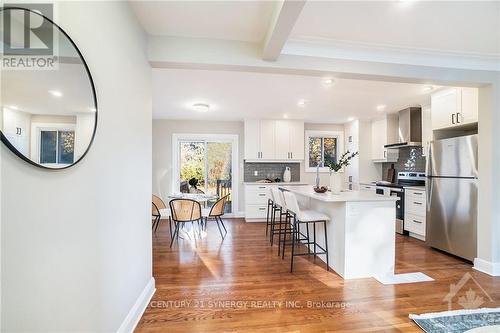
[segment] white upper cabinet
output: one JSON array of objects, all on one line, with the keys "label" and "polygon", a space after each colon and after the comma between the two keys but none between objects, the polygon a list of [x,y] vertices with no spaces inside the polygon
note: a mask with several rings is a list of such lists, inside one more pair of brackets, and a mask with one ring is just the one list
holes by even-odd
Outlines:
[{"label": "white upper cabinet", "polygon": [[249,160],[260,159],[260,120],[249,120],[244,122],[244,158]]},{"label": "white upper cabinet", "polygon": [[[289,147],[290,155],[289,159],[296,160],[304,160],[304,143],[305,145],[304,138],[304,121],[298,121],[294,120],[288,122],[289,128]],[[277,149],[280,149],[278,145]]]},{"label": "white upper cabinet", "polygon": [[478,122],[478,89],[474,88],[446,88],[431,95],[431,109],[432,129],[435,130],[449,128]]},{"label": "white upper cabinet", "polygon": [[261,154],[260,158],[268,160],[271,159],[275,159],[276,154],[275,135],[275,121],[271,120],[260,120],[260,150]]},{"label": "white upper cabinet", "polygon": [[245,160],[304,160],[304,122],[292,120],[245,120]]},{"label": "white upper cabinet", "polygon": [[397,132],[398,130],[398,120],[397,116],[391,115],[387,115],[386,117],[372,121],[372,160],[375,162],[396,162],[399,154],[398,149],[388,149],[383,147],[388,144],[398,142]]},{"label": "white upper cabinet", "polygon": [[422,109],[422,150],[423,156],[426,156],[428,152],[430,143],[433,139],[432,127],[431,122],[431,107],[429,106],[423,106]]}]

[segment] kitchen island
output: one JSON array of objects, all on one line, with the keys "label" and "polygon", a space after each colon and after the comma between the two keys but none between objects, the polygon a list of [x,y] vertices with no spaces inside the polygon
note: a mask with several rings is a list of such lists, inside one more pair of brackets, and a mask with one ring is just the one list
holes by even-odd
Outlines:
[{"label": "kitchen island", "polygon": [[[327,230],[330,268],[345,279],[365,278],[369,277],[393,275],[395,262],[395,202],[398,197],[385,196],[366,191],[348,191],[335,194],[328,192],[322,194],[314,192],[312,186],[281,186],[282,189],[296,194],[300,205],[323,213],[329,216],[330,220],[326,225]],[[318,224],[316,230],[316,239],[319,245],[324,246],[324,234],[323,225]],[[326,262],[325,255],[318,255],[320,259]]]}]

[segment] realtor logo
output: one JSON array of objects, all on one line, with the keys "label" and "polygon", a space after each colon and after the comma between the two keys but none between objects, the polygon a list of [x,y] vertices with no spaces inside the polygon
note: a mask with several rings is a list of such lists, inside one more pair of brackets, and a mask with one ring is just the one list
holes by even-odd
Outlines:
[{"label": "realtor logo", "polygon": [[[461,306],[465,309],[477,309],[481,307],[486,301],[493,302],[493,300],[490,296],[482,287],[477,280],[473,278],[471,274],[467,272],[462,277],[460,281],[456,284],[451,284],[449,293],[444,297],[443,302],[448,302],[448,310],[452,310],[452,306],[454,299]],[[469,289],[464,288],[469,281],[475,285],[475,290],[469,287]],[[465,294],[459,296],[459,292],[462,290],[465,290]]]},{"label": "realtor logo", "polygon": [[2,47],[2,69],[11,69],[15,70],[30,69],[54,69],[57,58],[55,55],[55,44],[56,40],[54,37],[56,26],[52,24],[53,16],[53,4],[35,3],[37,4],[17,4],[6,5],[0,8],[0,12]]}]

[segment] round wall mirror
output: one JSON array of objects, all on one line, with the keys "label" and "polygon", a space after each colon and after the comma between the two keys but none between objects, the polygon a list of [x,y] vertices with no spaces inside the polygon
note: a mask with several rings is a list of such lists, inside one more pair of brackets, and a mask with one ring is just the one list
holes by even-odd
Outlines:
[{"label": "round wall mirror", "polygon": [[88,67],[76,45],[62,29],[52,22],[51,16],[44,13],[47,8],[39,10],[20,8],[4,8],[0,12],[0,35],[3,45],[2,52],[0,98],[0,120],[1,140],[12,152],[27,162],[40,167],[50,169],[64,169],[78,163],[88,152],[95,134],[97,123],[97,105],[95,89]]}]

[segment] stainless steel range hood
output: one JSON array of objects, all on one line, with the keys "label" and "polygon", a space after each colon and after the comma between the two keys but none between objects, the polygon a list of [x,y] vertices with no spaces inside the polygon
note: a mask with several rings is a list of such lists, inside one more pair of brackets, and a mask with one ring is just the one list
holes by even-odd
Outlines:
[{"label": "stainless steel range hood", "polygon": [[390,143],[384,146],[386,148],[395,149],[405,147],[422,147],[422,112],[420,107],[410,107],[400,111],[399,114],[399,123],[398,136],[399,140],[398,142]]}]

